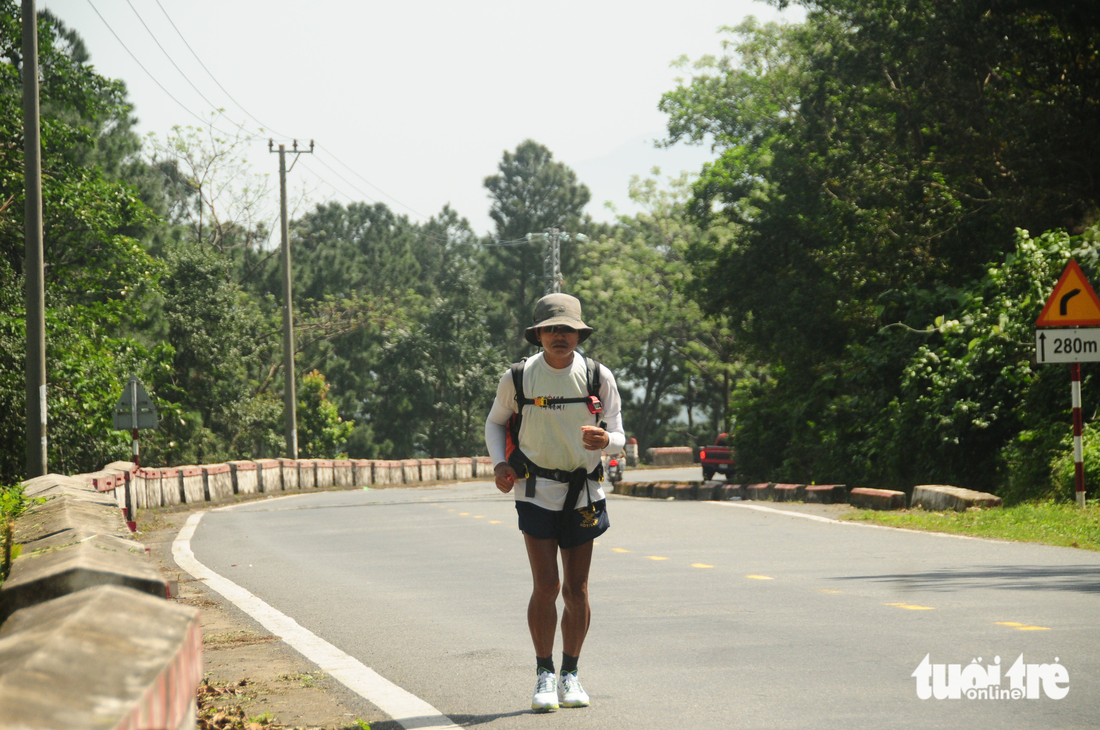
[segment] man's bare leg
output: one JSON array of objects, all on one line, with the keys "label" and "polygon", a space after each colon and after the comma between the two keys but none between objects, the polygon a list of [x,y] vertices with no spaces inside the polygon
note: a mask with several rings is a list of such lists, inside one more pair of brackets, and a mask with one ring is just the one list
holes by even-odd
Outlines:
[{"label": "man's bare leg", "polygon": [[574,548],[561,550],[564,579],[562,590],[564,609],[562,618],[563,652],[578,658],[589,627],[591,615],[587,585],[594,542],[590,541]]},{"label": "man's bare leg", "polygon": [[553,539],[540,539],[524,534],[533,580],[533,589],[528,608],[528,623],[536,654],[540,657],[552,657],[557,619],[556,599],[561,589],[557,561],[558,543]]}]

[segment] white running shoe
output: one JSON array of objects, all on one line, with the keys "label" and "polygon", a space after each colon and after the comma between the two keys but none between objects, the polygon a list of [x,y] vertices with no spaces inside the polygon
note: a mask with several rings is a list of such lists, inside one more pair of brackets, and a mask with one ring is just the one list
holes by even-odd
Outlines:
[{"label": "white running shoe", "polygon": [[590,698],[581,685],[575,673],[564,673],[561,675],[562,695],[561,706],[567,708],[587,707],[590,703]]},{"label": "white running shoe", "polygon": [[556,675],[552,672],[544,671],[539,674],[532,701],[532,709],[537,712],[549,712],[559,709]]}]

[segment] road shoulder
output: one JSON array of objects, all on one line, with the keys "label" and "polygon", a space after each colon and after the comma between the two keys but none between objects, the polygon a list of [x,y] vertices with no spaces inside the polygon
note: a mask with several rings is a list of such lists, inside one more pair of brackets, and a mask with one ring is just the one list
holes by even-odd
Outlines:
[{"label": "road shoulder", "polygon": [[[228,728],[248,727],[248,720],[258,720],[256,728],[281,728],[359,730],[358,720],[368,723],[375,730],[395,730],[398,726],[375,706],[353,692],[292,649],[231,603],[180,568],[172,557],[172,542],[192,514],[209,509],[210,505],[186,506],[138,511],[138,539],[149,549],[151,558],[167,580],[178,580],[179,589],[178,602],[199,608],[204,641],[204,689],[200,689],[200,701],[207,706],[200,714],[206,719],[207,727]],[[246,501],[265,499],[261,496]]]}]

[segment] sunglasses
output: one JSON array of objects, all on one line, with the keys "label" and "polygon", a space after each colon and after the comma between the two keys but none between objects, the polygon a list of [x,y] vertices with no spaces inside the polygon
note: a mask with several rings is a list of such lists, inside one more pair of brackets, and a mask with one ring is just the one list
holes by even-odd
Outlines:
[{"label": "sunglasses", "polygon": [[563,334],[572,334],[577,332],[577,330],[571,327],[563,325],[556,325],[554,326],[544,327],[540,328],[542,332],[546,333]]}]

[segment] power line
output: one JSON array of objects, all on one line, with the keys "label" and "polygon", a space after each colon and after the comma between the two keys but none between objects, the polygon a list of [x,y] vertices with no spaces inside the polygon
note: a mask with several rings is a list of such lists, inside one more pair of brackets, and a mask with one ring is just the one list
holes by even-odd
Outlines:
[{"label": "power line", "polygon": [[[201,124],[209,126],[222,134],[228,134],[193,112],[166,89],[144,66],[134,54],[126,45],[94,5],[91,0],[87,0],[92,9],[123,48],[135,62],[163,92],[186,112],[197,119]],[[255,140],[260,138],[251,135],[246,138],[250,141]]]},{"label": "power line", "polygon": [[[224,135],[230,135],[201,117],[176,98],[140,61],[126,45],[91,0],[87,0],[90,6],[123,48],[151,80],[171,99],[186,112],[203,124]],[[223,93],[250,118],[262,127],[278,134],[271,126],[267,125],[252,114],[232,96],[205,65],[158,0],[154,0],[191,54]],[[232,124],[237,125],[210,101],[172,58],[130,1],[126,0],[128,5],[161,51],[177,71],[208,105]],[[427,222],[433,219],[386,192],[368,180],[334,153],[321,146],[317,145],[348,171],[387,198]],[[320,156],[313,158],[371,203],[381,202],[363,191],[329,165]],[[304,167],[332,188],[351,200],[350,196],[304,164]],[[263,138],[245,131],[244,141],[255,141]],[[526,241],[500,242],[494,245],[522,244]],[[243,125],[238,125],[238,133],[243,129]]]},{"label": "power line", "polygon": [[373,204],[379,202],[357,187],[337,172],[320,157],[313,158],[331,172],[338,178],[349,186]]},{"label": "power line", "polygon": [[[140,15],[130,0],[126,0],[129,6],[158,47],[173,66],[187,82],[211,108],[217,110],[217,105],[210,101],[179,67],[168,53],[152,31]],[[226,115],[222,114],[223,118]]]},{"label": "power line", "polygon": [[[207,74],[222,91],[250,118],[262,127],[266,128],[279,135],[278,131],[265,124],[251,113],[231,95],[212,73],[201,60],[201,59],[186,40],[182,33],[163,7],[159,0],[155,0],[158,6],[180,38],[196,60]],[[317,148],[322,150],[328,154],[332,155],[334,160],[361,180],[390,200],[400,205],[414,214],[425,220],[430,219],[430,216],[425,215],[398,199],[390,195],[364,177],[351,167],[342,161],[337,155],[321,145],[317,145]],[[363,196],[373,202],[377,201],[341,176],[326,163],[325,167],[326,167]],[[208,99],[206,103],[210,103]]]},{"label": "power line", "polygon": [[205,65],[197,54],[186,40],[182,33],[168,14],[159,0],[155,0],[158,6],[180,38],[196,60],[207,74],[229,99],[235,104],[250,118],[262,127],[281,137],[287,137],[262,122],[252,114],[230,94]]},{"label": "power line", "polygon": [[336,155],[319,144],[318,148],[333,156],[334,160],[351,172],[354,175],[392,201],[400,205],[421,218],[426,220],[430,218],[390,195],[380,188],[372,183],[344,162]]}]

